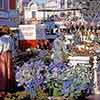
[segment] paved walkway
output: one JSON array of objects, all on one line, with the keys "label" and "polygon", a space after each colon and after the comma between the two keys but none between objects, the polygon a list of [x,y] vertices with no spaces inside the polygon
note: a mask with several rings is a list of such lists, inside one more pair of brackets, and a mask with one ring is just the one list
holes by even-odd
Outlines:
[{"label": "paved walkway", "polygon": [[87,100],[100,100],[100,95],[93,95],[88,97],[87,96]]}]

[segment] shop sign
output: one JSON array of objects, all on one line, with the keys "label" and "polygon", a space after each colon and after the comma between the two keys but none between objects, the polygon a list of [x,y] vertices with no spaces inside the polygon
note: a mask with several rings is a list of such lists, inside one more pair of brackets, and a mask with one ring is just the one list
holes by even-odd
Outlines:
[{"label": "shop sign", "polygon": [[36,26],[34,25],[19,25],[19,31],[20,29],[19,38],[21,40],[36,40]]}]

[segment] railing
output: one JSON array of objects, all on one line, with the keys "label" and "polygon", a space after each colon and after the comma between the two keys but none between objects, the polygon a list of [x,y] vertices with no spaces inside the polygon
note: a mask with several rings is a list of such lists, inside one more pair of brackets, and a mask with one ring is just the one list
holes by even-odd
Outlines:
[{"label": "railing", "polygon": [[46,35],[46,39],[55,39],[57,36],[58,35]]},{"label": "railing", "polygon": [[[93,67],[93,72],[94,70],[93,74],[93,78],[95,79],[92,80],[95,86],[94,87],[94,94],[100,94],[100,92],[99,88],[100,88],[98,83],[99,79],[98,72],[97,68],[98,70],[97,60],[97,56],[94,56],[93,59],[93,63],[92,61],[91,67]],[[75,56],[77,57],[71,57],[67,58],[71,61],[69,62],[72,63],[74,65],[79,63],[82,64],[82,63],[85,64],[89,64],[90,60],[90,58],[88,55],[87,57],[83,56],[84,57],[80,56]]]}]

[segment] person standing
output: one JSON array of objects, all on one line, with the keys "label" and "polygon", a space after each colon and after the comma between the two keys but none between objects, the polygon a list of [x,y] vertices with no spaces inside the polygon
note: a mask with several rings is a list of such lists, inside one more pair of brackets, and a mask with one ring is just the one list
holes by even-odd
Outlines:
[{"label": "person standing", "polygon": [[9,92],[14,90],[15,88],[15,76],[14,69],[12,61],[12,53],[14,45],[13,44],[12,37],[11,39],[10,34],[9,27],[5,26],[3,26],[2,31],[1,30],[0,34],[2,34],[0,37],[0,96],[5,95],[6,92]]},{"label": "person standing", "polygon": [[60,36],[59,36],[54,40],[53,47],[52,49],[53,53],[51,57],[54,61],[56,63],[63,62],[63,57],[62,56],[64,55],[62,55],[64,51],[64,45],[63,40],[64,42],[64,36],[62,35]]}]

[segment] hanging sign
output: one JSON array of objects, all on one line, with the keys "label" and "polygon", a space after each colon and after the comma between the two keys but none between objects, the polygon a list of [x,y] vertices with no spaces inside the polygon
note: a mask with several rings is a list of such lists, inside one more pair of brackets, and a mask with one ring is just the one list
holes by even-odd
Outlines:
[{"label": "hanging sign", "polygon": [[19,31],[20,29],[19,38],[21,40],[36,40],[36,26],[34,25],[19,25]]}]

